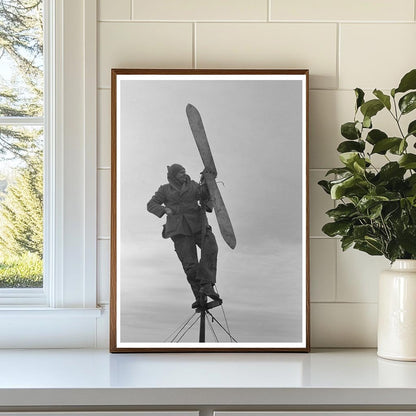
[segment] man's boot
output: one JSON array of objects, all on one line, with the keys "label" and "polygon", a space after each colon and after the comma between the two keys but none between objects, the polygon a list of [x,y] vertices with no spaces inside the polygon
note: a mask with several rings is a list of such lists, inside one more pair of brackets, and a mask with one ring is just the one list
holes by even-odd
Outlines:
[{"label": "man's boot", "polygon": [[216,292],[215,291],[212,284],[210,283],[206,283],[202,285],[199,291],[199,293],[207,296],[215,300],[219,300],[220,298],[219,294]]},{"label": "man's boot", "polygon": [[191,307],[192,309],[196,309],[201,306],[199,300],[200,294],[199,292],[200,288],[200,284],[198,280],[196,278],[196,273],[189,273],[187,276],[188,283],[190,284],[191,288],[196,300],[192,303]]}]

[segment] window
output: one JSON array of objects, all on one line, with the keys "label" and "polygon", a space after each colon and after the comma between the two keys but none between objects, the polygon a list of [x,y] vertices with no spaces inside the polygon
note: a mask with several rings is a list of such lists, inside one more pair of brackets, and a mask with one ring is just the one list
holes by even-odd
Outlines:
[{"label": "window", "polygon": [[0,213],[0,289],[9,288],[43,288],[43,194],[44,116],[44,55],[43,51],[44,37],[43,0],[0,0],[0,29],[1,33],[0,56]]},{"label": "window", "polygon": [[45,305],[47,302],[44,260],[44,185],[45,110],[45,98],[44,31],[45,25],[44,12],[45,0],[0,0],[0,185],[0,304],[28,304]]},{"label": "window", "polygon": [[[45,280],[42,288],[0,289],[0,348],[13,348],[94,347],[98,342],[105,343],[106,321],[96,305],[96,73],[96,0],[43,0],[45,43],[44,59],[45,63],[44,93],[47,110],[43,114],[32,118],[25,128],[45,131],[44,152],[44,236],[44,254],[43,259]],[[20,119],[10,118],[6,121],[1,117],[2,127],[15,121],[14,128],[23,128]],[[9,0],[14,4],[24,4],[27,0]],[[44,140],[41,134],[39,140]]]}]

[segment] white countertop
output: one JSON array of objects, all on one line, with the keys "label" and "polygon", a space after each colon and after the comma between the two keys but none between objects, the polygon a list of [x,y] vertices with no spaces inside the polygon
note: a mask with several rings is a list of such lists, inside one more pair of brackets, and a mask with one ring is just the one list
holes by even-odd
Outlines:
[{"label": "white countertop", "polygon": [[401,405],[416,406],[416,363],[397,362],[378,358],[375,350],[318,350],[311,353],[221,353],[111,354],[103,350],[0,350],[0,407],[33,406],[237,406],[247,405],[282,406],[307,405]]}]

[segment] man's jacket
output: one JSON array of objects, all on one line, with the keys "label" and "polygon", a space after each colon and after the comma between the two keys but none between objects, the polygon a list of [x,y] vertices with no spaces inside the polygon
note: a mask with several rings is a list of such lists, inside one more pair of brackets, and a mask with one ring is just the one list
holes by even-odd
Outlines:
[{"label": "man's jacket", "polygon": [[[198,201],[208,202],[209,194],[205,186],[201,186],[193,180],[189,180],[180,190],[170,183],[160,186],[152,198],[147,204],[147,210],[160,218],[165,214],[165,207],[169,208],[173,211],[173,215],[167,215],[167,219],[162,232],[163,238],[170,238],[176,235],[192,235],[201,232],[203,221],[207,226],[206,218],[203,213]],[[208,206],[208,211],[211,211]]]}]

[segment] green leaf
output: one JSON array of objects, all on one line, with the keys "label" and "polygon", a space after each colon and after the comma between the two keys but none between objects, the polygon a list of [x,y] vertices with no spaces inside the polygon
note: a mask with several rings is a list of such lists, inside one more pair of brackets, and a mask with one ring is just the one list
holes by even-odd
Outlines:
[{"label": "green leaf", "polygon": [[387,181],[387,182],[393,178],[394,177],[396,177],[402,179],[406,171],[406,169],[400,167],[399,163],[397,162],[389,162],[382,167],[379,172],[378,175],[381,181]]},{"label": "green leaf", "polygon": [[[412,207],[416,207],[416,195],[412,195],[412,196],[406,198],[409,202]],[[412,218],[414,213],[413,211],[415,210],[412,210],[411,212]],[[416,218],[416,217],[414,218],[415,220]]]},{"label": "green leaf", "polygon": [[411,92],[403,96],[399,101],[399,107],[402,114],[406,114],[412,111],[416,108],[416,92]]},{"label": "green leaf", "polygon": [[334,222],[325,224],[322,228],[322,231],[327,235],[331,237],[336,237],[334,236],[338,235],[342,236],[347,234],[349,229],[350,229],[350,222],[346,221],[341,221],[337,222]]},{"label": "green leaf", "polygon": [[395,261],[397,258],[401,258],[402,256],[402,251],[398,242],[397,239],[393,239],[388,243],[387,248],[387,253],[386,257],[391,261]]},{"label": "green leaf", "polygon": [[374,129],[370,131],[367,136],[366,141],[373,145],[374,145],[381,140],[386,138],[389,136],[384,132],[383,131],[376,129]]},{"label": "green leaf", "polygon": [[356,152],[347,152],[339,155],[339,160],[347,166],[352,166],[355,161],[360,158],[359,154]]},{"label": "green leaf", "polygon": [[412,219],[412,223],[415,224],[416,222],[416,200],[415,202],[416,196],[412,197],[414,198],[411,210],[410,211],[410,215]]},{"label": "green leaf", "polygon": [[341,240],[341,246],[343,251],[347,250],[349,248],[353,245],[354,241],[354,237],[350,236],[346,235],[348,236],[343,236]]},{"label": "green leaf", "polygon": [[412,174],[414,175],[409,176],[406,180],[410,187],[415,186],[416,186],[416,174]]},{"label": "green leaf", "polygon": [[370,117],[366,115],[363,120],[362,124],[364,128],[372,128],[372,124],[371,117]]},{"label": "green leaf", "polygon": [[399,204],[397,203],[392,203],[388,205],[387,205],[384,213],[384,217],[385,221],[389,221],[390,220],[394,223],[395,223],[399,210]]},{"label": "green leaf", "polygon": [[399,87],[395,89],[395,92],[401,92],[403,93],[407,91],[412,89],[416,89],[416,69],[411,70],[411,71],[404,75],[400,82]]},{"label": "green leaf", "polygon": [[[416,196],[416,174],[413,174],[405,180],[406,184],[407,184],[408,190],[406,193],[407,196]],[[416,224],[416,220],[415,218],[415,222]]]},{"label": "green leaf", "polygon": [[354,227],[353,232],[352,234],[356,241],[357,240],[364,240],[367,235],[372,234],[373,230],[371,226],[369,225],[359,225]]},{"label": "green leaf", "polygon": [[376,250],[380,252],[378,253],[382,253],[382,244],[380,240],[374,237],[370,236],[365,236],[364,238],[368,245],[370,245]]},{"label": "green leaf", "polygon": [[410,154],[406,154],[401,157],[398,162],[401,167],[407,169],[416,169],[416,155],[414,154],[408,153]]},{"label": "green leaf", "polygon": [[397,155],[402,155],[408,146],[408,144],[406,140],[405,139],[401,139],[400,143],[393,146],[389,149],[390,153]]},{"label": "green leaf", "polygon": [[374,220],[380,217],[382,213],[383,206],[380,202],[379,204],[377,204],[370,209],[370,219]]},{"label": "green leaf", "polygon": [[365,150],[365,142],[361,140],[357,140],[359,141],[347,141],[341,142],[337,148],[337,151],[341,153],[349,152],[353,151],[362,152]]},{"label": "green leaf", "polygon": [[329,182],[325,180],[322,180],[318,182],[318,186],[319,184],[327,194],[330,194],[330,186]]},{"label": "green leaf", "polygon": [[341,125],[341,135],[347,139],[350,140],[355,140],[360,138],[361,134],[358,128],[357,127],[357,122],[348,122]]},{"label": "green leaf", "polygon": [[407,143],[406,139],[400,139],[400,143],[396,144],[389,149],[389,152],[394,155],[402,155],[407,148]]},{"label": "green leaf", "polygon": [[390,149],[395,146],[400,146],[402,139],[400,138],[393,137],[389,137],[379,141],[375,144],[371,153],[374,154],[384,154]]},{"label": "green leaf", "polygon": [[361,199],[357,205],[357,208],[361,211],[365,212],[368,209],[374,206],[383,201],[387,201],[390,199],[385,196],[377,195],[364,195]]},{"label": "green leaf", "polygon": [[341,198],[344,194],[345,187],[342,186],[342,184],[336,184],[331,187],[331,189],[330,194],[332,199],[336,200]]},{"label": "green leaf", "polygon": [[342,175],[346,175],[344,174],[352,172],[351,171],[349,168],[345,167],[341,168],[335,168],[331,169],[326,172],[326,176],[330,175],[331,174]]},{"label": "green leaf", "polygon": [[408,220],[409,217],[408,216],[407,210],[406,210],[408,206],[408,202],[407,198],[401,198],[400,201],[400,205],[403,211],[401,213],[401,218],[404,219]]},{"label": "green leaf", "polygon": [[358,181],[358,178],[351,176],[350,178],[344,179],[340,182],[335,184],[331,187],[331,198],[335,200],[339,199],[343,196],[345,195],[346,190],[356,185]]},{"label": "green leaf", "polygon": [[365,117],[370,118],[376,115],[379,111],[383,109],[384,107],[383,103],[381,102],[377,99],[373,99],[366,102],[360,107],[361,111],[364,116]]},{"label": "green leaf", "polygon": [[351,173],[348,173],[350,174],[341,177],[334,180],[330,181],[330,184],[331,186],[345,182],[345,180],[346,180],[355,176]]},{"label": "green leaf", "polygon": [[359,157],[358,153],[354,152],[347,152],[339,155],[339,160],[347,166],[350,165],[352,165],[357,158],[358,157]]},{"label": "green leaf", "polygon": [[416,120],[415,120],[411,122],[408,127],[408,135],[412,135],[416,137]]},{"label": "green leaf", "polygon": [[[399,201],[401,197],[400,193],[387,191],[383,196],[385,196],[390,202],[395,201]],[[393,183],[395,179],[399,180],[399,181],[401,180],[397,178],[393,178],[392,181]]]},{"label": "green leaf", "polygon": [[364,102],[364,96],[365,94],[363,90],[359,88],[355,88],[356,102],[356,111],[358,111],[358,110]]},{"label": "green leaf", "polygon": [[376,246],[375,246],[369,242],[356,242],[354,246],[354,248],[367,253],[368,254],[373,256],[382,255],[381,247],[379,248]]},{"label": "green leaf", "polygon": [[348,203],[350,204],[340,204],[335,208],[327,211],[326,214],[330,217],[336,220],[338,220],[344,218],[349,217],[356,213],[356,209],[354,205],[355,204]]},{"label": "green leaf", "polygon": [[366,164],[366,160],[361,158],[354,161],[353,166],[354,171],[358,173],[362,174],[365,172]]},{"label": "green leaf", "polygon": [[[384,195],[388,192],[386,187],[382,185],[376,185],[376,187],[374,189],[374,194],[377,195]],[[380,181],[380,172],[375,178],[373,182],[375,183],[379,181]],[[382,180],[381,182],[383,183]]]},{"label": "green leaf", "polygon": [[374,89],[373,94],[381,101],[385,108],[386,107],[389,111],[391,108],[391,103],[390,98],[389,96],[384,94],[381,90]]},{"label": "green leaf", "polygon": [[401,247],[406,251],[412,254],[416,254],[416,226],[412,226],[407,228],[399,235],[398,241]]},{"label": "green leaf", "polygon": [[394,88],[392,89],[391,90],[390,95],[394,98],[396,93],[396,89]]}]

